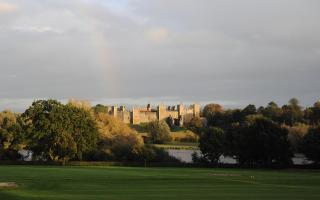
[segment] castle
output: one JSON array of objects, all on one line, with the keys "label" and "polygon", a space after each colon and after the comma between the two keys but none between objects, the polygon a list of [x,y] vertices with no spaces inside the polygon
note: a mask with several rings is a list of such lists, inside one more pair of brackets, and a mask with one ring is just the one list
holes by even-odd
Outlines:
[{"label": "castle", "polygon": [[174,106],[169,106],[167,107],[163,105],[158,105],[156,109],[152,108],[150,104],[145,107],[135,107],[131,110],[126,110],[126,106],[119,106],[121,107],[114,106],[108,107],[108,114],[119,119],[125,123],[135,125],[142,123],[146,123],[157,120],[164,120],[171,119],[174,124],[178,126],[182,126],[184,124],[189,122],[194,117],[200,117],[200,104],[193,104],[189,106],[185,106],[181,104]]}]

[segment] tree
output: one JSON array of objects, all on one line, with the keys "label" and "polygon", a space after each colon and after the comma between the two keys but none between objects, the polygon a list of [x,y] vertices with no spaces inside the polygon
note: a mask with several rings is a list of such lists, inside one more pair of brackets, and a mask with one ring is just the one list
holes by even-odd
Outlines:
[{"label": "tree", "polygon": [[26,132],[28,141],[28,148],[33,151],[34,155],[41,159],[53,161],[61,161],[64,163],[71,159],[77,159],[81,160],[84,152],[89,151],[96,146],[97,134],[96,124],[88,111],[71,105],[64,105],[55,100],[37,100],[22,114],[25,124],[24,131]]},{"label": "tree", "polygon": [[305,136],[304,135],[302,147],[302,151],[306,156],[308,159],[312,160],[317,164],[319,164],[320,162],[320,126],[316,126],[318,127],[310,128],[308,132]]},{"label": "tree", "polygon": [[320,123],[320,101],[319,101],[315,103],[314,103],[313,107],[310,108],[308,116],[307,116],[312,124],[315,125],[319,125]]},{"label": "tree", "polygon": [[102,113],[107,113],[108,111],[108,106],[102,105],[103,104],[98,104],[92,108],[95,114]]},{"label": "tree", "polygon": [[18,153],[19,150],[23,149],[24,145],[24,138],[22,132],[22,124],[20,118],[20,116],[8,110],[7,110],[0,113],[0,160],[7,159],[16,159],[20,157]]},{"label": "tree", "polygon": [[222,155],[224,151],[225,141],[225,135],[223,130],[219,128],[213,127],[208,127],[201,136],[200,139],[200,150],[203,156],[202,160],[206,160],[208,162],[212,164],[218,164],[220,156]]},{"label": "tree", "polygon": [[217,126],[221,118],[221,114],[223,113],[223,107],[221,105],[217,104],[209,104],[205,106],[203,110],[203,117],[205,117],[207,119],[208,125],[213,126]]},{"label": "tree", "polygon": [[130,161],[134,160],[138,156],[140,149],[143,145],[143,140],[141,136],[134,130],[130,128],[127,124],[125,124],[116,118],[112,117],[105,113],[99,113],[95,115],[95,121],[96,119],[99,135],[98,150],[103,152],[107,158],[110,158],[114,160],[125,161]]},{"label": "tree", "polygon": [[190,129],[190,130],[198,135],[201,135],[201,133],[204,127],[203,122],[201,119],[202,118],[197,117],[193,117],[188,124],[188,129]]},{"label": "tree", "polygon": [[87,111],[91,111],[91,107],[92,109],[90,102],[86,101],[86,100],[70,99],[67,104],[67,105],[72,106],[78,108],[80,108]]},{"label": "tree", "polygon": [[241,112],[243,117],[244,118],[249,115],[252,115],[257,114],[257,110],[255,106],[255,105],[250,104],[244,108]]},{"label": "tree", "polygon": [[165,121],[154,121],[150,123],[148,128],[150,132],[150,136],[153,143],[156,144],[162,144],[171,141],[170,131],[170,127],[168,125]]},{"label": "tree", "polygon": [[238,130],[234,132],[234,136],[235,146],[233,154],[234,156],[235,154],[240,164],[247,165],[254,165],[269,166],[275,164],[290,164],[292,155],[287,137],[289,132],[284,128],[270,120],[260,115],[252,115],[247,118],[243,124],[241,124]]},{"label": "tree", "polygon": [[288,126],[286,125],[282,126],[288,130],[288,140],[290,144],[291,148],[294,153],[298,153],[301,152],[302,142],[303,144],[303,138],[307,133],[310,126],[306,124],[300,123],[298,123],[293,126]]},{"label": "tree", "polygon": [[276,122],[279,122],[281,117],[282,111],[280,107],[274,102],[273,101],[271,102],[267,105],[268,106],[260,110],[260,113],[264,116]]},{"label": "tree", "polygon": [[222,106],[218,104],[215,104],[211,103],[213,104],[208,104],[204,107],[203,112],[203,116],[207,118],[208,117],[211,115],[212,115],[218,112],[222,112],[223,111],[223,107]]},{"label": "tree", "polygon": [[288,105],[284,105],[282,108],[282,121],[286,124],[291,126],[298,122],[302,122],[303,120],[304,112],[303,114],[302,109],[300,105],[298,100],[294,98],[293,98],[289,100]]},{"label": "tree", "polygon": [[81,160],[82,160],[83,153],[89,152],[90,151],[95,148],[96,148],[98,137],[98,132],[96,123],[94,119],[93,113],[91,113],[90,107],[79,106],[75,106],[71,104],[68,104],[64,106],[64,107],[66,114],[67,119],[70,120],[66,126],[70,125],[70,132],[77,146],[77,150],[76,159]]}]

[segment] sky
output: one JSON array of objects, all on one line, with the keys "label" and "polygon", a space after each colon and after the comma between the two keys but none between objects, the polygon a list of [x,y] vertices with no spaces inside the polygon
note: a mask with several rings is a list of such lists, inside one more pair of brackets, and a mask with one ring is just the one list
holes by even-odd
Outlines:
[{"label": "sky", "polygon": [[320,14],[320,1],[316,0],[67,0],[0,0],[0,110],[7,109],[22,111],[34,100],[51,98],[66,101],[71,98],[87,100],[94,103],[113,104],[128,104],[165,103],[169,104],[198,102],[204,104],[211,102],[219,103],[226,107],[242,107],[248,104],[265,105],[272,100],[283,106],[290,98],[297,97],[303,106],[311,106],[320,96]]}]

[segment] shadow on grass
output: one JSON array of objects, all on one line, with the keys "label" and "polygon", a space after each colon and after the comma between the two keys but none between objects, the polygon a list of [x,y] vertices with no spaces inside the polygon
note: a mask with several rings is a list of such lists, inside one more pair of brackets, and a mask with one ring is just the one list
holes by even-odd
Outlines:
[{"label": "shadow on grass", "polygon": [[[0,199],[3,200],[21,200],[21,198],[22,200],[21,196],[17,195],[18,194],[13,194],[12,192],[4,190],[0,190]],[[28,197],[30,198],[24,198],[22,199],[34,200],[39,200],[39,198],[35,198],[31,197],[32,198]]]}]

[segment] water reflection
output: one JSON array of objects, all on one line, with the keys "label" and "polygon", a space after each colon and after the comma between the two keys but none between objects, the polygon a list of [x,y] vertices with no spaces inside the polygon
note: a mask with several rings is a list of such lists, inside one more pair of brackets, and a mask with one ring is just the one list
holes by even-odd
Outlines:
[{"label": "water reflection", "polygon": [[[197,152],[199,156],[200,155],[200,151],[198,150],[181,150],[173,149],[169,149],[167,150],[170,155],[176,158],[177,158],[183,162],[190,163],[192,162],[192,154],[195,152]],[[300,154],[294,154],[296,155],[292,158],[293,164],[297,165],[301,165],[313,163],[309,161],[308,161],[304,155]],[[235,159],[231,157],[227,157],[221,156],[220,158],[220,162],[226,164],[235,164],[237,163]]]}]

